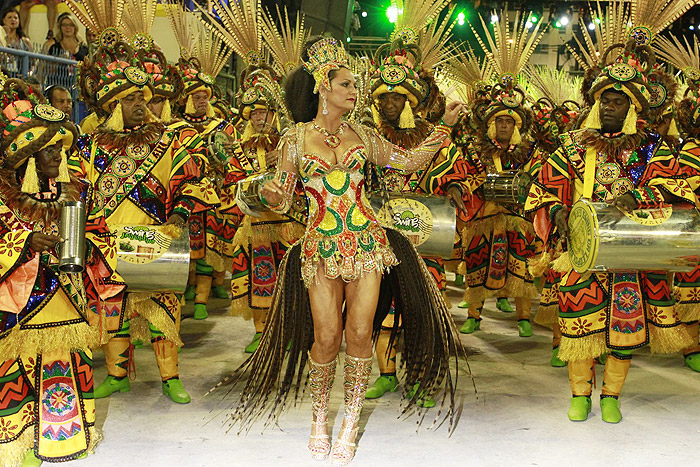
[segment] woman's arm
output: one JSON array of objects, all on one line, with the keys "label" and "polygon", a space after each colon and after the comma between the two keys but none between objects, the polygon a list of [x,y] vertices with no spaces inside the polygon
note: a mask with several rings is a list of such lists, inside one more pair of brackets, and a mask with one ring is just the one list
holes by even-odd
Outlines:
[{"label": "woman's arm", "polygon": [[261,201],[270,209],[275,212],[282,214],[286,213],[291,206],[295,188],[298,177],[298,159],[296,139],[295,133],[284,137],[280,143],[281,147],[275,178],[265,183],[261,190],[260,195]]}]

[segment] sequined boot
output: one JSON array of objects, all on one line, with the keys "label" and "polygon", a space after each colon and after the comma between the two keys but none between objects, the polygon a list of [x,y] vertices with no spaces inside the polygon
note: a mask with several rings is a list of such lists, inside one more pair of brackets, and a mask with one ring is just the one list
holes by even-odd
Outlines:
[{"label": "sequined boot", "polygon": [[328,363],[322,364],[314,362],[309,353],[309,385],[312,402],[313,417],[312,424],[312,430],[308,447],[312,457],[317,460],[324,460],[328,457],[331,447],[329,435],[327,433],[328,404],[330,397],[330,393],[335,377],[337,357]]},{"label": "sequined boot", "polygon": [[359,358],[346,355],[344,367],[344,388],[345,398],[344,417],[339,436],[334,444],[330,454],[332,466],[344,466],[349,464],[354,457],[356,449],[355,439],[358,433],[360,415],[371,374],[372,358]]}]

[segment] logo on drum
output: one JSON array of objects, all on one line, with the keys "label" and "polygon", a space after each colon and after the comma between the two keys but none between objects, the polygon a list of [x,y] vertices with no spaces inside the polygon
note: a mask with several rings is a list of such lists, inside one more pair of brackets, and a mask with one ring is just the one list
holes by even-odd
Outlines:
[{"label": "logo on drum", "polygon": [[[421,245],[427,241],[431,235],[433,230],[433,217],[429,208],[424,204],[412,199],[401,198],[391,200],[381,208],[378,214],[381,221],[387,224],[393,225],[396,229],[400,231],[416,246]],[[390,205],[390,209],[386,208]]]}]

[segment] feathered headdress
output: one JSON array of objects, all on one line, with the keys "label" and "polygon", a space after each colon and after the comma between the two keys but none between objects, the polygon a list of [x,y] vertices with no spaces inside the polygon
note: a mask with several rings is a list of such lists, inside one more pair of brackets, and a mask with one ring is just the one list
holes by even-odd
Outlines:
[{"label": "feathered headdress", "polygon": [[496,134],[495,119],[500,116],[508,116],[514,119],[516,125],[509,144],[516,145],[521,142],[521,133],[528,130],[530,118],[529,112],[524,105],[525,95],[518,85],[518,76],[524,68],[537,45],[544,35],[545,30],[540,31],[540,22],[532,28],[524,27],[530,15],[523,15],[518,10],[514,23],[510,22],[506,12],[501,12],[491,34],[484,18],[480,14],[480,20],[487,40],[483,40],[470,23],[471,28],[497,76],[497,81],[492,87],[488,104],[476,107],[475,115],[487,129],[488,137],[494,139]]},{"label": "feathered headdress", "polygon": [[260,0],[239,0],[229,3],[222,0],[213,0],[213,11],[219,16],[220,22],[210,13],[198,6],[203,15],[207,19],[206,26],[215,32],[226,44],[230,48],[244,60],[247,66],[257,67],[263,65],[262,40],[262,10]]},{"label": "feathered headdress", "polygon": [[73,13],[79,20],[91,33],[100,38],[98,43],[102,46],[115,44],[119,39],[119,32],[116,28],[121,22],[125,4],[124,0],[79,1],[77,0],[66,0],[66,4]]},{"label": "feathered headdress", "polygon": [[157,4],[157,0],[123,0],[125,4],[123,17],[121,22],[117,23],[119,31],[127,42],[136,50],[144,49],[149,50],[153,45],[153,39],[151,35],[151,30],[155,17]]},{"label": "feathered headdress", "polygon": [[[697,136],[700,132],[700,41],[694,36],[691,44],[685,37],[682,43],[676,36],[669,35],[669,38],[658,36],[655,42],[655,49],[660,59],[672,65],[682,71],[687,87],[682,94],[683,98],[677,107],[677,116],[679,124],[686,134]],[[670,128],[668,134],[672,134]]]},{"label": "feathered headdress", "polygon": [[262,17],[262,35],[265,46],[273,59],[272,66],[278,76],[284,77],[301,64],[301,54],[304,46],[311,33],[310,29],[306,29],[304,24],[305,20],[304,16],[297,12],[293,29],[285,6],[283,16],[278,6],[277,13],[281,27],[278,29],[274,20],[269,12],[265,11]]},{"label": "feathered headdress", "polygon": [[418,42],[422,30],[430,23],[437,18],[444,8],[449,4],[451,0],[392,0],[391,5],[396,8],[398,14],[394,29],[390,37],[391,42],[400,38],[405,44],[413,44]]},{"label": "feathered headdress", "polygon": [[632,27],[629,33],[629,37],[633,39],[637,45],[651,45],[658,34],[676,20],[697,3],[697,0],[633,0],[631,3],[631,13],[630,18],[632,22]]}]

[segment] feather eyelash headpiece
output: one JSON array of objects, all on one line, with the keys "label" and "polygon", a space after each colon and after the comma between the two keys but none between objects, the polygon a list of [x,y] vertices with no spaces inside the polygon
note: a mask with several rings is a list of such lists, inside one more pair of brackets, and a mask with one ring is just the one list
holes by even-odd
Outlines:
[{"label": "feather eyelash headpiece", "polygon": [[284,7],[284,17],[277,6],[277,13],[281,27],[278,29],[271,14],[267,11],[262,15],[262,25],[263,37],[265,46],[273,59],[272,66],[278,76],[285,76],[297,67],[301,62],[301,55],[304,45],[312,32],[304,26],[305,17],[297,12],[294,29],[292,27],[286,6]]}]

